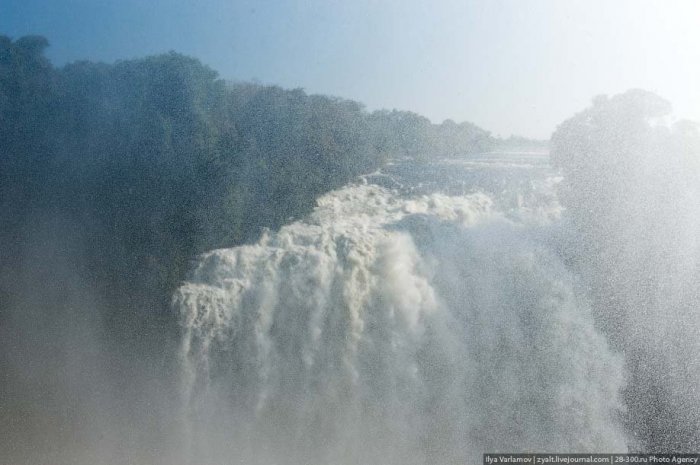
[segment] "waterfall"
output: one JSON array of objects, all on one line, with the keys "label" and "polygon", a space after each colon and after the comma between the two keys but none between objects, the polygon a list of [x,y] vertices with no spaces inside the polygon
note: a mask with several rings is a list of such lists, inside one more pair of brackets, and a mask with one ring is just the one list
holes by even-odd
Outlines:
[{"label": "waterfall", "polygon": [[415,190],[383,187],[368,179],[322,196],[315,211],[307,218],[265,234],[257,243],[205,253],[173,299],[183,328],[180,352],[182,399],[189,460],[195,463],[382,464],[477,463],[486,451],[626,451],[628,441],[620,419],[624,412],[621,393],[625,380],[622,357],[610,348],[606,338],[596,328],[589,300],[553,246],[552,220],[559,217],[557,204],[540,185],[511,183],[456,193],[451,189]]}]

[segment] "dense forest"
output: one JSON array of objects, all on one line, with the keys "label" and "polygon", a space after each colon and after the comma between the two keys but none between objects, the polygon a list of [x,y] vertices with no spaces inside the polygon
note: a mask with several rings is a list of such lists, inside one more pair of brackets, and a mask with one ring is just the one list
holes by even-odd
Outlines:
[{"label": "dense forest", "polygon": [[78,243],[79,268],[106,299],[122,310],[134,306],[119,301],[125,294],[134,301],[165,309],[171,290],[181,280],[191,258],[205,250],[237,244],[258,236],[263,228],[276,228],[291,218],[308,213],[319,194],[343,185],[358,175],[376,170],[388,157],[461,154],[488,149],[494,141],[488,133],[469,123],[457,124],[449,120],[438,126],[416,114],[399,111],[367,112],[358,102],[249,83],[227,83],[196,59],[173,53],[111,64],[79,62],[56,68],[42,55],[49,42],[41,36],[26,36],[15,41],[0,36],[0,170],[2,241],[8,245],[4,264],[20,261],[22,246],[47,221],[59,222]]},{"label": "dense forest", "polygon": [[[368,112],[358,102],[257,84],[227,82],[198,60],[175,53],[107,64],[82,61],[55,68],[43,54],[49,42],[41,36],[27,36],[14,40],[0,35],[0,242],[0,322],[2,394],[9,400],[2,408],[19,423],[3,425],[19,437],[37,437],[37,433],[23,430],[35,426],[31,405],[44,404],[59,406],[71,405],[85,377],[94,376],[96,367],[111,366],[105,389],[126,389],[136,364],[148,373],[168,371],[168,352],[178,330],[169,310],[171,293],[184,278],[191,261],[201,252],[255,240],[265,228],[276,228],[311,211],[318,196],[382,165],[388,158],[462,154],[490,149],[495,139],[472,124],[447,121],[439,126],[414,113],[399,111]],[[42,379],[26,379],[20,366],[39,363],[40,370],[30,370]],[[110,357],[110,352],[131,352],[132,363]],[[98,340],[101,353],[95,354],[90,340]],[[61,421],[44,429],[63,430]],[[74,365],[76,372],[59,368]]]},{"label": "dense forest", "polygon": [[585,282],[596,313],[596,320],[615,349],[625,354],[628,383],[624,392],[628,426],[646,450],[696,450],[700,440],[699,396],[697,391],[700,356],[698,340],[698,284],[700,280],[700,259],[698,211],[700,194],[700,131],[697,123],[681,119],[670,125],[671,103],[652,93],[641,90],[631,90],[613,97],[597,96],[590,107],[563,122],[551,136],[551,162],[564,176],[557,196],[566,210],[565,223],[570,232],[569,241],[563,249],[568,261]]}]

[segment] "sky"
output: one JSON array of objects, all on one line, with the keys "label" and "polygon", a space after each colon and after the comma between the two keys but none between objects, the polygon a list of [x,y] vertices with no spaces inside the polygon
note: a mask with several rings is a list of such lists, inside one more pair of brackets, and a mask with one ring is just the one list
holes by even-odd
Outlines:
[{"label": "sky", "polygon": [[362,101],[369,110],[383,108],[415,111],[438,123],[445,119],[473,122],[497,135],[547,138],[559,123],[586,107],[594,95],[619,93],[634,87],[652,90],[673,103],[676,117],[700,120],[700,0],[201,0],[0,0],[0,33],[15,38],[34,33],[47,37],[52,45],[46,53],[55,65],[85,59],[110,62],[174,50],[200,59],[228,80],[252,80]]}]

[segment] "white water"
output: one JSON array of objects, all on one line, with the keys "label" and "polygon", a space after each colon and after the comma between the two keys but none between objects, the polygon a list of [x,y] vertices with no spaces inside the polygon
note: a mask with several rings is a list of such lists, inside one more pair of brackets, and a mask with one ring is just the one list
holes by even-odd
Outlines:
[{"label": "white water", "polygon": [[[560,215],[542,159],[508,165],[501,157],[489,169],[485,185],[473,160],[462,164],[461,181],[439,189],[432,182],[445,176],[418,172],[396,177],[383,173],[324,196],[310,218],[289,225],[251,245],[211,252],[203,256],[174,299],[184,329],[181,350],[183,403],[187,444],[186,459],[193,463],[379,464],[476,463],[485,451],[625,451],[628,441],[620,421],[622,412],[623,362],[594,327],[591,311],[574,278],[553,251],[550,223]],[[524,166],[528,182],[511,174]],[[455,173],[460,164],[444,163],[441,168]],[[394,189],[384,188],[388,176]]]}]

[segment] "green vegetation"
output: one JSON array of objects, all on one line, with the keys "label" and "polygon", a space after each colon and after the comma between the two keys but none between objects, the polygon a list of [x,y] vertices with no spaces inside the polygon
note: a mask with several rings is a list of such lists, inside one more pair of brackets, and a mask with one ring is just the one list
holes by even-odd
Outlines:
[{"label": "green vegetation", "polygon": [[632,90],[610,97],[598,96],[590,107],[562,123],[551,138],[551,161],[564,174],[559,193],[560,202],[567,208],[566,219],[573,239],[566,247],[568,260],[585,281],[598,322],[614,348],[625,354],[628,383],[624,394],[628,410],[626,420],[630,429],[647,450],[692,450],[699,440],[700,416],[694,406],[698,405],[697,379],[699,354],[697,319],[698,285],[700,281],[700,229],[697,221],[700,191],[700,131],[697,124],[687,121],[667,124],[672,105],[659,96],[643,90]]},{"label": "green vegetation", "polygon": [[519,136],[511,135],[510,137],[497,139],[494,146],[494,149],[500,151],[521,151],[544,152],[549,152],[549,140],[530,139]]},{"label": "green vegetation", "polygon": [[312,210],[318,195],[341,186],[358,175],[376,170],[387,158],[461,154],[487,149],[493,141],[488,133],[468,123],[435,125],[425,118],[409,112],[366,112],[361,103],[256,84],[228,84],[195,59],[173,53],[111,64],[79,62],[55,69],[43,55],[48,40],[35,36],[12,40],[0,35],[0,216],[3,253],[0,287],[6,302],[22,301],[25,287],[8,285],[21,267],[28,267],[27,252],[37,240],[46,244],[47,229],[51,249],[70,249],[66,259],[107,308],[104,316],[109,327],[122,326],[128,332],[156,331],[175,320],[167,314],[171,292],[184,277],[190,261],[202,251],[239,244],[256,238],[264,228],[275,228]]}]

